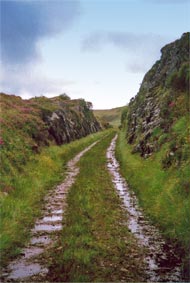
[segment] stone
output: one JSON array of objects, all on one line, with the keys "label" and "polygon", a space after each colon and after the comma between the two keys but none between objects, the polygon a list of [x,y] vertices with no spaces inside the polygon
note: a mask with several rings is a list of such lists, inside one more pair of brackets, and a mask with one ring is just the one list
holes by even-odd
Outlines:
[{"label": "stone", "polygon": [[161,50],[162,56],[145,75],[138,93],[130,102],[128,108],[128,114],[127,119],[128,123],[126,136],[129,143],[134,145],[133,152],[140,152],[141,156],[146,158],[151,155],[152,152],[156,151],[158,147],[157,140],[153,136],[154,130],[157,128],[163,129],[166,133],[169,129],[171,121],[167,120],[169,115],[172,110],[169,106],[172,100],[173,92],[168,88],[167,84],[171,76],[175,71],[179,71],[183,64],[188,62],[189,58],[189,47],[190,33],[184,33],[181,38],[165,46]]}]

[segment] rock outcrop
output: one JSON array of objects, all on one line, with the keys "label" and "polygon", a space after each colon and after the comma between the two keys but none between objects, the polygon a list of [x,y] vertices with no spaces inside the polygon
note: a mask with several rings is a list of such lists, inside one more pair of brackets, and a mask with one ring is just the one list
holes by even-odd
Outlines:
[{"label": "rock outcrop", "polygon": [[35,153],[39,153],[44,146],[53,145],[61,145],[99,131],[101,128],[91,109],[91,103],[87,102],[83,99],[71,100],[66,96],[62,95],[52,98],[40,97],[36,97],[28,100],[24,100],[17,96],[13,95],[8,95],[1,93],[0,96],[0,108],[1,106],[0,121],[1,125],[0,130],[1,167],[1,176],[0,187],[8,186],[6,182],[6,176],[14,176],[17,172],[21,172],[28,161]]},{"label": "rock outcrop", "polygon": [[10,144],[16,144],[16,139],[14,142],[14,136],[10,134],[8,136],[8,128],[10,133],[14,132],[14,135],[17,136],[17,141],[22,139],[28,147],[37,150],[40,146],[47,145],[51,143],[55,143],[59,145],[78,139],[92,133],[99,131],[101,128],[91,109],[91,104],[82,99],[71,100],[67,97],[62,95],[49,99],[45,97],[36,97],[29,100],[24,100],[17,96],[2,94],[1,92],[1,125],[2,123],[1,129],[2,133],[1,137],[3,146],[8,148]]},{"label": "rock outcrop", "polygon": [[78,139],[87,135],[91,133],[94,133],[100,130],[101,128],[98,122],[94,116],[90,108],[90,104],[82,99],[77,100],[72,100],[71,103],[65,103],[59,102],[57,109],[52,112],[44,116],[44,120],[48,128],[49,138],[55,140],[56,144],[60,145]]},{"label": "rock outcrop", "polygon": [[128,123],[127,130],[127,139],[129,143],[134,145],[133,150],[135,152],[140,152],[141,156],[146,157],[152,154],[153,151],[157,150],[159,146],[158,139],[158,135],[165,132],[168,132],[174,122],[188,110],[189,82],[189,51],[190,33],[184,33],[180,39],[167,45],[161,49],[161,59],[154,64],[152,68],[148,71],[143,80],[139,91],[135,98],[131,99],[128,109],[128,115],[127,119]]}]

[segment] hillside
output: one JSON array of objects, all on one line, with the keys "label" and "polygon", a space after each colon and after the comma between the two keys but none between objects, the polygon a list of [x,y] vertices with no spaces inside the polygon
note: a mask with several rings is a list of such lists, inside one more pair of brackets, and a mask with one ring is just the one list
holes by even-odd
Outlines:
[{"label": "hillside", "polygon": [[190,72],[189,67],[189,33],[185,33],[180,39],[162,48],[162,55],[160,60],[156,62],[150,70],[145,76],[139,91],[136,97],[132,99],[129,105],[128,118],[127,138],[129,143],[134,145],[134,151],[140,152],[141,155],[145,157],[149,156],[153,152],[160,149],[166,141],[171,142],[175,141],[173,145],[171,144],[170,152],[171,160],[168,160],[168,166],[173,162],[180,163],[180,161],[187,157],[188,134],[189,118],[189,76]]},{"label": "hillside", "polygon": [[122,165],[123,172],[130,186],[136,193],[142,206],[146,212],[160,228],[168,239],[174,241],[177,245],[183,249],[184,267],[184,276],[189,277],[189,253],[190,223],[190,148],[190,97],[189,84],[190,70],[189,51],[190,33],[184,33],[181,38],[163,47],[161,51],[161,57],[146,74],[143,80],[139,91],[135,97],[131,99],[127,110],[122,116],[122,132],[119,139],[117,151],[117,155]]},{"label": "hillside", "polygon": [[1,166],[2,170],[1,185],[1,190],[2,190],[7,192],[11,178],[20,172],[32,155],[40,152],[42,147],[54,144],[59,145],[84,137],[91,133],[97,132],[101,127],[95,118],[91,109],[91,104],[81,99],[75,100],[71,100],[66,95],[62,95],[49,99],[45,97],[36,97],[29,100],[24,100],[17,96],[13,95],[8,95],[1,93],[0,95],[1,111],[1,118],[0,116],[1,128],[0,142],[1,150]]},{"label": "hillside", "polygon": [[119,107],[111,109],[101,110],[93,110],[95,116],[100,122],[103,126],[106,126],[107,123],[113,126],[119,126],[121,122],[121,114],[125,106],[123,107]]}]

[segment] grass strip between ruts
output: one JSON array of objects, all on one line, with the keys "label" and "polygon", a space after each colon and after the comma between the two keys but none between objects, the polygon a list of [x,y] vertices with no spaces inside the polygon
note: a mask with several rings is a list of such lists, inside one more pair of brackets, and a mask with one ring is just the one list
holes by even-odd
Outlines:
[{"label": "grass strip between ruts", "polygon": [[126,225],[126,216],[121,207],[121,201],[115,190],[109,173],[106,167],[106,151],[114,134],[112,133],[106,137],[82,157],[79,163],[80,171],[75,183],[71,188],[67,197],[67,209],[64,216],[62,237],[56,245],[50,266],[49,281],[72,282],[98,282],[119,281],[123,280],[128,281],[143,281],[143,275],[142,251],[138,247],[136,241],[130,233]]}]

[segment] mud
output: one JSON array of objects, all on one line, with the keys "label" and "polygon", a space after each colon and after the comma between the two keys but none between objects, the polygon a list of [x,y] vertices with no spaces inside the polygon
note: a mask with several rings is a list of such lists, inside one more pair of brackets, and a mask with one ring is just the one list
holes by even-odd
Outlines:
[{"label": "mud", "polygon": [[118,193],[122,200],[123,204],[123,208],[127,211],[128,217],[128,222],[127,224],[130,230],[134,235],[137,239],[139,244],[145,247],[146,252],[145,256],[147,280],[149,282],[179,282],[183,281],[181,277],[181,263],[180,256],[176,252],[174,248],[171,244],[166,243],[158,229],[152,225],[148,219],[144,215],[143,211],[139,206],[137,198],[133,192],[129,188],[124,178],[120,174],[120,168],[118,163],[115,157],[115,150],[117,135],[113,139],[110,146],[107,151],[107,157],[108,161],[107,166],[111,174],[113,182]]},{"label": "mud", "polygon": [[59,234],[62,229],[62,221],[66,207],[66,199],[67,193],[69,189],[75,181],[76,177],[79,172],[79,168],[77,167],[77,163],[84,154],[86,152],[92,148],[98,142],[95,142],[81,152],[68,162],[67,167],[67,171],[65,179],[63,183],[58,186],[47,195],[44,200],[44,209],[43,207],[42,215],[36,222],[33,229],[31,231],[31,237],[30,241],[27,245],[21,252],[20,256],[9,264],[7,268],[3,269],[1,276],[1,282],[43,282],[45,279],[48,272],[48,267],[47,258],[45,254],[54,244]]}]

